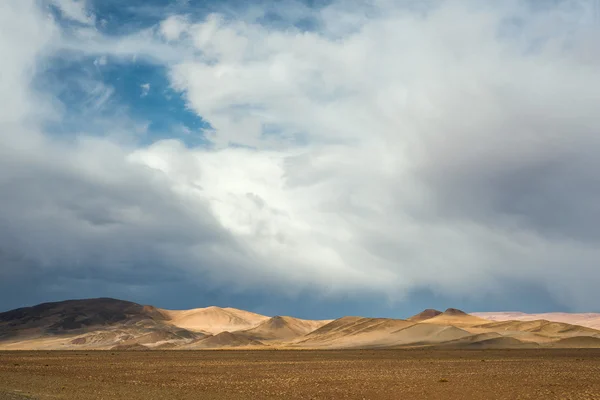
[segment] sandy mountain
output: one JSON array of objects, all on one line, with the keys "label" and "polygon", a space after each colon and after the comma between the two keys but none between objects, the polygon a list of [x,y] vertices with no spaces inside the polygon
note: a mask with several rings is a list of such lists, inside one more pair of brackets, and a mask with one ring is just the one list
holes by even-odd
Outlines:
[{"label": "sandy mountain", "polygon": [[323,336],[331,334],[335,332],[341,331],[346,329],[351,326],[355,323],[366,318],[361,317],[349,316],[338,318],[325,325],[306,335],[308,337]]},{"label": "sandy mountain", "polygon": [[434,309],[427,309],[407,319],[410,321],[419,322],[423,321],[427,319],[430,319],[439,315],[443,313],[442,312]]},{"label": "sandy mountain", "polygon": [[470,336],[470,333],[462,329],[452,326],[445,326],[419,323],[414,325],[393,333],[394,340],[396,341],[397,345],[425,345],[436,344],[459,339]]},{"label": "sandy mountain", "polygon": [[371,347],[383,345],[388,342],[389,335],[394,332],[412,325],[415,323],[409,321],[396,319],[375,318],[345,317],[333,321],[308,334],[300,340],[296,342],[298,346],[311,347],[345,348],[360,347]]},{"label": "sandy mountain", "polygon": [[[510,316],[526,320],[491,321],[451,308],[443,312],[428,309],[406,320],[382,318],[345,317],[332,321],[315,321],[279,316],[271,318],[239,309],[214,307],[175,311],[165,310],[120,300],[103,298],[47,303],[0,313],[0,349],[7,350],[117,349],[122,350],[252,348],[270,347],[289,348],[322,348],[331,349],[437,347],[477,349],[498,348],[532,348],[536,347],[567,348],[600,348],[600,330],[570,323],[544,320],[531,320],[529,315],[520,313]],[[587,321],[593,320],[593,316],[585,315]]]},{"label": "sandy mountain", "polygon": [[149,348],[143,345],[139,344],[120,344],[110,348],[110,350],[121,351],[143,351],[150,350]]},{"label": "sandy mountain", "polygon": [[485,312],[481,313],[473,313],[473,315],[492,321],[504,321],[511,320],[524,321],[543,320],[566,323],[574,325],[578,325],[600,330],[600,313],[552,313],[530,314],[519,312]]},{"label": "sandy mountain", "polygon": [[[554,322],[543,320],[537,320],[533,321],[501,321],[489,322],[485,324],[471,326],[466,329],[473,333],[493,333],[519,340],[524,343],[532,343],[537,345],[555,347],[562,347],[562,340],[572,338],[586,340],[585,337],[600,337],[600,331],[585,327],[563,323]],[[566,341],[565,348],[572,342]],[[587,341],[584,343],[596,343],[593,341]]]},{"label": "sandy mountain", "polygon": [[331,322],[331,320],[306,320],[285,316],[276,316],[263,322],[259,325],[251,329],[237,332],[235,333],[252,339],[264,341],[265,340],[290,340],[307,334]]},{"label": "sandy mountain", "polygon": [[560,339],[552,343],[549,347],[564,348],[600,348],[600,337],[595,337],[586,336],[582,337],[572,337],[568,338]]},{"label": "sandy mountain", "polygon": [[422,323],[426,323],[442,325],[450,325],[460,327],[466,327],[488,323],[489,321],[466,313],[460,310],[452,308],[449,308],[444,312],[434,317],[423,320]]},{"label": "sandy mountain", "polygon": [[336,320],[305,336],[297,345],[305,347],[346,348],[387,348],[423,346],[441,343],[473,335],[462,329],[453,326],[418,323],[406,320],[373,318],[361,318],[357,319]]},{"label": "sandy mountain", "polygon": [[162,314],[166,317],[171,324],[191,331],[215,334],[226,331],[230,332],[250,329],[255,327],[269,319],[269,317],[242,310],[231,308],[223,308],[213,306],[209,307],[187,310],[160,310]]},{"label": "sandy mountain", "polygon": [[0,314],[0,338],[8,338],[12,335],[18,334],[21,336],[25,333],[32,335],[49,334],[55,335],[70,331],[85,330],[122,323],[132,324],[141,321],[164,321],[164,317],[156,308],[125,301],[107,298],[97,298],[99,299],[76,300],[42,304],[32,307],[21,308],[6,312]]},{"label": "sandy mountain", "polygon": [[490,322],[480,325],[474,326],[474,328],[504,333],[509,332],[529,332],[537,335],[555,338],[561,338],[577,336],[596,336],[600,335],[600,331],[582,326],[544,320],[536,320],[532,321],[508,321]]},{"label": "sandy mountain", "polygon": [[497,337],[478,341],[474,341],[470,343],[466,343],[459,346],[457,348],[470,349],[510,349],[533,348],[538,348],[541,346],[539,344],[532,342],[524,342],[512,337]]},{"label": "sandy mountain", "polygon": [[183,342],[195,340],[204,336],[175,326],[170,324],[159,310],[151,306],[144,306],[130,302],[106,298],[75,300],[42,304],[32,307],[18,309],[0,314],[0,347],[10,349],[56,349],[81,348],[100,349],[109,348],[122,344],[135,344],[140,337],[146,344],[166,338]]},{"label": "sandy mountain", "polygon": [[260,347],[265,346],[260,341],[254,340],[241,335],[225,331],[209,337],[200,340],[186,346],[187,349],[212,349],[236,347]]}]

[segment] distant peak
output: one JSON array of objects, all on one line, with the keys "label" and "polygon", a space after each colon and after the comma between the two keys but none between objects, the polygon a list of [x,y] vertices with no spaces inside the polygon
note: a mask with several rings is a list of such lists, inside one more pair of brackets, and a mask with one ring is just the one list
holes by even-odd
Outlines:
[{"label": "distant peak", "polygon": [[466,315],[468,314],[463,311],[458,309],[452,308],[448,308],[444,313],[444,314],[449,315]]},{"label": "distant peak", "polygon": [[434,309],[426,309],[419,314],[419,315],[434,316],[440,315],[442,312],[438,310]]},{"label": "distant peak", "polygon": [[438,310],[434,309],[425,309],[425,310],[409,318],[409,320],[424,320],[432,318],[442,314],[442,312]]},{"label": "distant peak", "polygon": [[289,320],[289,317],[279,316],[274,316],[265,323],[274,328],[281,328],[287,325]]}]

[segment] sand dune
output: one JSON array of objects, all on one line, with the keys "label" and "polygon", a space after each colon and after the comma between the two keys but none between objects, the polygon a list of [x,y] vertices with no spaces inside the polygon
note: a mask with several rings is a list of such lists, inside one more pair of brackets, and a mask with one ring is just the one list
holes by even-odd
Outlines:
[{"label": "sand dune", "polygon": [[110,350],[121,351],[141,351],[150,350],[149,348],[141,344],[120,344],[110,348]]},{"label": "sand dune", "polygon": [[201,348],[210,349],[219,348],[242,347],[261,347],[264,345],[259,341],[255,340],[230,332],[222,332],[216,335],[210,336],[183,347],[187,349],[203,349]]},{"label": "sand dune", "polygon": [[485,324],[474,326],[477,328],[491,330],[501,332],[528,332],[547,337],[561,337],[584,336],[592,336],[600,334],[600,331],[581,326],[543,320],[535,320],[533,321],[511,321],[489,322]]},{"label": "sand dune", "polygon": [[502,321],[513,320],[522,321],[545,320],[583,326],[594,329],[600,329],[600,313],[552,313],[530,314],[519,312],[482,312],[480,313],[473,313],[473,315],[492,321]]},{"label": "sand dune", "polygon": [[369,347],[383,345],[391,333],[412,325],[415,323],[403,320],[376,318],[344,317],[333,321],[314,331],[305,336],[302,340],[296,342],[298,345],[312,347],[338,347],[342,348],[355,347]]},{"label": "sand dune", "polygon": [[539,344],[531,342],[524,342],[512,337],[497,337],[473,342],[464,344],[457,347],[467,349],[511,349],[534,348],[538,348],[541,346]]},{"label": "sand dune", "polygon": [[568,338],[560,339],[551,344],[551,347],[564,348],[600,348],[600,337],[592,337],[589,336],[585,337],[572,337]]},{"label": "sand dune", "polygon": [[442,312],[438,310],[432,309],[427,309],[407,319],[410,321],[419,322],[423,321],[427,319],[430,319],[439,315],[443,313]]},{"label": "sand dune", "polygon": [[526,342],[510,336],[504,336],[495,332],[489,332],[487,333],[475,334],[467,336],[454,340],[444,342],[434,347],[439,348],[472,349],[491,349],[514,348],[538,348],[539,344],[532,342]]},{"label": "sand dune", "polygon": [[232,332],[254,328],[263,322],[269,319],[269,317],[242,310],[231,308],[223,308],[213,306],[209,307],[187,310],[161,310],[171,324],[189,330],[202,333],[217,334],[221,332],[228,331]]},{"label": "sand dune", "polygon": [[297,343],[298,346],[328,348],[372,348],[418,346],[434,344],[457,339],[471,335],[469,332],[453,326],[418,323],[412,321],[395,319],[359,318],[336,320],[320,329],[313,332]]},{"label": "sand dune", "polygon": [[288,340],[303,336],[331,322],[331,320],[306,320],[285,316],[276,316],[265,321],[251,329],[237,332],[235,333],[252,339],[264,341],[265,340],[275,340],[277,341]]},{"label": "sand dune", "polygon": [[339,331],[345,329],[349,326],[360,320],[364,319],[363,317],[347,316],[332,321],[319,328],[312,332],[307,335],[309,337],[319,335],[324,335]]},{"label": "sand dune", "polygon": [[403,329],[399,331],[393,332],[389,340],[393,343],[393,346],[417,346],[437,344],[455,340],[471,336],[471,333],[457,327],[431,324],[419,323]]},{"label": "sand dune", "polygon": [[472,343],[479,342],[486,340],[500,338],[504,336],[500,334],[495,332],[487,332],[485,333],[473,334],[454,340],[443,343],[442,342],[442,346],[446,346],[451,347],[455,345],[459,345]]},{"label": "sand dune", "polygon": [[431,318],[428,318],[422,321],[422,323],[426,323],[442,325],[451,325],[461,327],[468,327],[476,325],[484,324],[488,322],[487,320],[468,314],[460,310],[452,308],[449,308],[444,312]]}]

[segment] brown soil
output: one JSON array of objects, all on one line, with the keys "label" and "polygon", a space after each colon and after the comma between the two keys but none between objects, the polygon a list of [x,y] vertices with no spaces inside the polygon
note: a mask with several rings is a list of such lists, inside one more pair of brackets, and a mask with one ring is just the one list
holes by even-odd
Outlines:
[{"label": "brown soil", "polygon": [[276,351],[180,351],[126,352],[97,351],[81,352],[0,352],[0,400],[28,398],[41,399],[263,399],[502,399],[600,399],[600,349],[543,350],[436,350]]}]

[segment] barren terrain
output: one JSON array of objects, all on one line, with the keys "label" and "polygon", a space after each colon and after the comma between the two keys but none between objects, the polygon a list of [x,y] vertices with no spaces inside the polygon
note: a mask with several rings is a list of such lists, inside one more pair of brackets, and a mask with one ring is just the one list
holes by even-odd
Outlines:
[{"label": "barren terrain", "polygon": [[483,318],[452,308],[442,311],[429,309],[406,319],[377,318],[348,316],[332,320],[308,320],[285,316],[271,317],[233,308],[209,307],[175,311],[113,299],[101,298],[47,303],[0,313],[0,350],[146,350],[255,349],[396,349],[400,348],[477,349],[578,348],[600,348],[600,330],[585,326],[543,319],[509,320],[497,321]]},{"label": "barren terrain", "polygon": [[493,321],[508,321],[513,320],[524,321],[545,320],[583,326],[595,329],[600,329],[600,313],[562,313],[558,312],[554,313],[549,313],[529,314],[521,312],[481,312],[471,314],[479,317]]},{"label": "barren terrain", "polygon": [[271,351],[165,351],[115,352],[108,351],[70,352],[0,352],[0,399],[133,399],[377,399],[600,399],[600,350],[593,349],[483,350],[420,350]]}]

